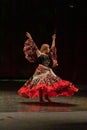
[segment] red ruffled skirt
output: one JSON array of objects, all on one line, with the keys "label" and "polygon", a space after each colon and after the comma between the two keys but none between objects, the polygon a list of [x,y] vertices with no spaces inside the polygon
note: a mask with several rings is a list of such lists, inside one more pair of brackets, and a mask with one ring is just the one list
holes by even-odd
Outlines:
[{"label": "red ruffled skirt", "polygon": [[32,98],[39,97],[39,92],[41,88],[43,95],[43,96],[48,95],[49,97],[58,96],[71,96],[75,93],[73,92],[78,92],[78,88],[76,87],[70,82],[62,79],[53,73],[55,72],[51,71],[53,70],[49,68],[42,65],[39,65],[36,70],[34,74],[30,79],[26,81],[24,85],[18,90],[18,94],[21,96],[22,96],[26,98]]}]

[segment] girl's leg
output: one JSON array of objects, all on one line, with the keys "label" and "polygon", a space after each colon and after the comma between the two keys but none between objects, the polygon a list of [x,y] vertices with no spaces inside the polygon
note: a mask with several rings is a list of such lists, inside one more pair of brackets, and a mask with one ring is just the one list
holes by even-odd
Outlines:
[{"label": "girl's leg", "polygon": [[43,98],[43,94],[42,87],[39,91],[39,96],[40,102],[44,102]]},{"label": "girl's leg", "polygon": [[51,101],[46,93],[45,98],[48,102],[52,102]]}]

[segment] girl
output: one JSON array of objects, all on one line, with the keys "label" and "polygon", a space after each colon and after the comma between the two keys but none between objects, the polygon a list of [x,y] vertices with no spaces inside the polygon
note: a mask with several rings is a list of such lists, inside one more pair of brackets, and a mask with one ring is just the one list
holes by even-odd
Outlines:
[{"label": "girl", "polygon": [[29,78],[22,87],[18,90],[18,94],[26,98],[34,98],[39,97],[40,101],[40,102],[44,102],[46,99],[48,102],[52,102],[51,101],[49,97],[58,96],[71,96],[76,92],[78,91],[78,88],[77,88],[70,82],[62,79],[53,72],[51,68],[54,67],[58,66],[56,51],[57,52],[55,45],[56,34],[53,34],[52,38],[52,42],[51,49],[48,44],[42,44],[40,51],[34,42],[30,34],[31,33],[26,32],[26,35],[28,38],[25,43],[24,46],[23,50],[25,55],[25,58],[30,62],[35,62],[37,59],[39,64],[34,73],[32,77]]}]

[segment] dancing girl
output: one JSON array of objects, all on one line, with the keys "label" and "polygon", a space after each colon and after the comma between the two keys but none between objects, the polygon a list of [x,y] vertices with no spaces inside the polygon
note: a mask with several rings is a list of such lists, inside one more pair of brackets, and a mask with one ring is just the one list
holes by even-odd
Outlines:
[{"label": "dancing girl", "polygon": [[57,75],[53,72],[52,68],[58,66],[57,55],[57,50],[55,45],[56,35],[57,34],[53,34],[52,37],[52,44],[50,48],[49,44],[45,44],[47,43],[42,44],[40,49],[39,50],[33,39],[30,33],[26,32],[27,40],[25,41],[23,50],[25,55],[25,57],[29,62],[36,63],[34,62],[38,61],[38,66],[35,71],[32,77],[30,77],[18,91],[18,94],[26,98],[34,98],[39,97],[40,102],[44,102],[46,101],[51,102],[51,97],[64,96],[71,96],[75,93],[73,92],[78,92],[78,88],[74,86],[72,82],[62,79]]}]

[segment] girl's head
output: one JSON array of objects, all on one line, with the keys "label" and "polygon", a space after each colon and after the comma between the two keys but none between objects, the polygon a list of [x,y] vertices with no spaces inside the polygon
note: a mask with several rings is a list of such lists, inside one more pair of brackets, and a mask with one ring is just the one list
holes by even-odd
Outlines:
[{"label": "girl's head", "polygon": [[49,53],[50,49],[49,45],[47,44],[42,44],[41,48],[40,49],[41,53],[46,53],[44,54]]}]

